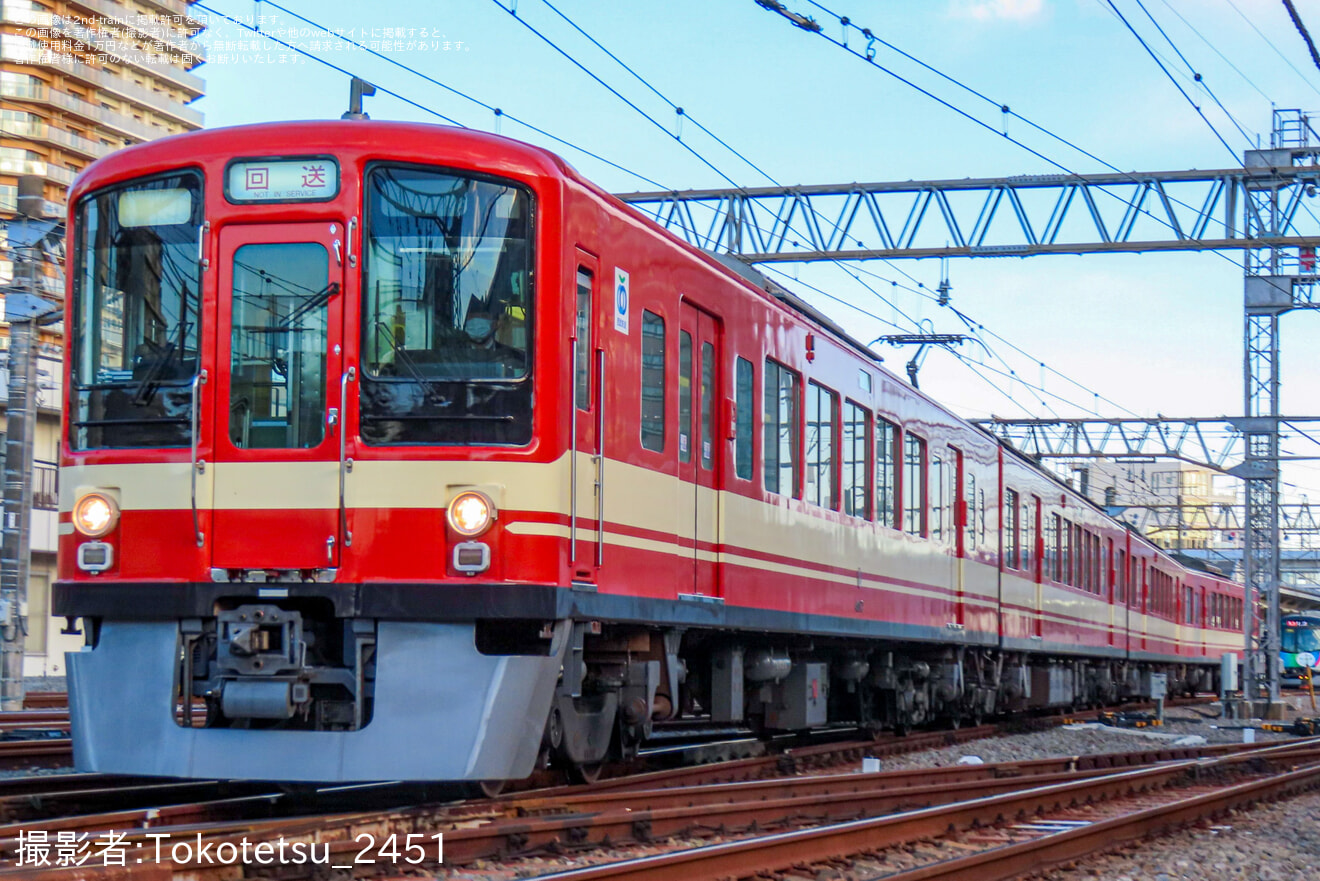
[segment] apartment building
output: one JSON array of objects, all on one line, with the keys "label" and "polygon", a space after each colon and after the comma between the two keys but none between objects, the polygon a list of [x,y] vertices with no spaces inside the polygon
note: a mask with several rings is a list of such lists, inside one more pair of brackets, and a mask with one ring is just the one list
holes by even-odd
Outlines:
[{"label": "apartment building", "polygon": [[[24,279],[32,273],[18,273],[18,284],[34,285],[55,304],[63,298],[65,276],[57,260],[42,260],[35,249],[22,249],[25,234],[18,225],[41,222],[19,218],[20,177],[39,187],[47,219],[63,219],[68,189],[78,172],[95,160],[122,147],[203,127],[202,113],[189,105],[203,94],[204,82],[192,71],[205,61],[205,50],[196,39],[204,24],[190,15],[191,0],[0,0],[0,293],[15,289],[17,260],[41,261],[35,282]],[[62,327],[58,325],[40,330],[33,484],[32,559],[28,590],[27,676],[63,675],[63,651],[80,645],[80,639],[60,632],[64,623],[49,616],[50,584],[54,581],[58,494],[56,478],[61,392]],[[8,384],[7,352],[8,326],[0,320],[0,432],[4,426],[3,396]]]}]

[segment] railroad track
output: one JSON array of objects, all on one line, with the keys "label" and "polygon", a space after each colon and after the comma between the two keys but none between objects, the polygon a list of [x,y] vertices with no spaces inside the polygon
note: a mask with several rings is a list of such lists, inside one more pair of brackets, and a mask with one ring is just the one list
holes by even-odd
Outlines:
[{"label": "railroad track", "polygon": [[25,692],[23,704],[24,709],[40,709],[67,708],[68,704],[68,692]]},{"label": "railroad track", "polygon": [[[526,794],[467,804],[437,804],[398,810],[268,818],[279,795],[239,797],[203,803],[66,818],[40,824],[53,837],[61,833],[90,836],[117,829],[127,848],[125,867],[7,869],[0,876],[48,881],[135,876],[156,880],[230,878],[234,868],[198,860],[156,864],[156,836],[198,837],[213,846],[284,839],[323,842],[332,861],[347,862],[358,876],[407,867],[356,863],[364,835],[383,842],[389,835],[427,837],[443,833],[445,867],[470,866],[482,860],[532,858],[508,867],[523,876],[537,871],[536,857],[569,853],[613,861],[561,876],[568,879],[613,877],[643,879],[740,877],[819,861],[866,861],[875,851],[923,841],[922,848],[945,855],[1003,845],[1002,836],[1054,841],[1047,832],[1096,824],[1096,818],[1072,821],[1061,816],[1075,805],[1102,804],[1121,807],[1135,798],[1175,800],[1212,795],[1227,780],[1293,773],[1292,787],[1320,785],[1320,738],[1266,746],[1236,744],[872,774],[838,774],[710,785],[627,789],[597,786]],[[631,842],[649,847],[667,839],[687,843],[680,852],[618,862],[616,849]],[[0,865],[14,866],[22,823],[0,828]],[[277,866],[266,872],[274,877],[310,878],[309,867]],[[727,843],[692,848],[694,839],[723,838]],[[1043,816],[1053,824],[1017,822]],[[1060,852],[1075,858],[1076,842]]]}]

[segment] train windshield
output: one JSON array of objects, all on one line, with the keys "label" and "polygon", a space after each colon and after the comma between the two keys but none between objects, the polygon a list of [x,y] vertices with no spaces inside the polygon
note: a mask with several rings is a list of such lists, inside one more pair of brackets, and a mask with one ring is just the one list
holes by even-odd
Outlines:
[{"label": "train windshield", "polygon": [[1313,621],[1286,621],[1282,629],[1281,650],[1287,653],[1314,652],[1320,652],[1320,618]]},{"label": "train windshield", "polygon": [[371,170],[367,180],[362,320],[361,436],[371,444],[525,444],[531,440],[532,196],[528,190],[509,183],[433,169],[380,165]]},{"label": "train windshield", "polygon": [[203,209],[201,174],[185,172],[98,191],[80,199],[75,212],[76,236],[74,256],[71,411],[71,440],[75,449],[188,446],[191,438],[191,394],[198,363],[200,270],[198,256]]}]

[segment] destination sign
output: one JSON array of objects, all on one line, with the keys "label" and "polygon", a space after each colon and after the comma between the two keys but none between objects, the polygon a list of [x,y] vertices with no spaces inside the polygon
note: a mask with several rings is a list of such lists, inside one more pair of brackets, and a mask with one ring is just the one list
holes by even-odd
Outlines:
[{"label": "destination sign", "polygon": [[339,171],[337,163],[329,157],[298,158],[236,161],[228,166],[226,181],[226,196],[232,202],[278,202],[323,201],[332,199],[337,195],[339,187]]}]

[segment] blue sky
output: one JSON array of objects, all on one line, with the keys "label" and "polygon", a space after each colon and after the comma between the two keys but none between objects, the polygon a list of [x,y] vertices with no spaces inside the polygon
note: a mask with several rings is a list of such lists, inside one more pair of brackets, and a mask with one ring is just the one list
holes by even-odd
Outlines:
[{"label": "blue sky", "polygon": [[[280,0],[286,9],[370,43],[394,35],[387,56],[505,112],[503,118],[379,59],[347,48],[265,1],[204,0],[207,6],[284,35],[319,57],[459,122],[551,147],[609,190],[651,189],[651,185],[514,123],[512,115],[671,188],[722,186],[726,181],[677,143],[674,133],[740,186],[767,184],[764,176],[697,129],[698,121],[774,178],[785,184],[1004,176],[1057,171],[1037,157],[749,0],[551,0],[559,10],[684,109],[685,119],[586,40],[543,0],[502,0],[315,0]],[[1054,414],[1124,415],[1115,404],[1141,415],[1204,416],[1239,413],[1242,407],[1242,275],[1237,255],[1203,254],[957,260],[948,265],[955,306],[1031,355],[1028,359],[992,338],[992,348],[1020,375],[1071,402],[1045,397]],[[1121,169],[1146,171],[1231,167],[1234,158],[1103,0],[820,0],[835,17],[804,0],[783,0],[790,10],[813,15],[831,36],[843,36],[838,14]],[[1212,100],[1206,85],[1250,137],[1268,141],[1272,106],[1320,111],[1320,75],[1280,0],[1140,0],[1203,81],[1198,84],[1136,0],[1114,0],[1238,155],[1250,144]],[[205,98],[198,103],[210,127],[281,119],[336,118],[347,106],[347,77],[273,44],[256,48],[252,33],[211,17]],[[1035,392],[991,374],[996,390],[967,366],[937,350],[921,370],[922,387],[966,415],[1052,415]],[[1104,167],[1013,120],[955,86],[876,44],[876,61],[1077,172],[1099,172]],[[1298,312],[1283,317],[1283,409],[1290,414],[1320,414],[1320,316]],[[865,340],[893,330],[883,320],[907,321],[835,267],[786,265],[781,268],[856,305],[856,310],[798,289]],[[944,333],[966,329],[948,309],[880,281],[902,311]],[[941,273],[935,260],[865,265],[883,278],[934,288]],[[441,120],[386,94],[366,105],[374,119]],[[649,122],[530,31],[524,20],[661,123]],[[1290,481],[1320,490],[1320,462],[1289,467]],[[1303,20],[1320,34],[1320,0],[1295,0]],[[969,345],[963,354],[1002,370],[1011,368]],[[900,376],[908,352],[880,350]],[[1294,441],[1292,452],[1320,456],[1320,449]],[[855,30],[848,43],[865,45]]]}]

